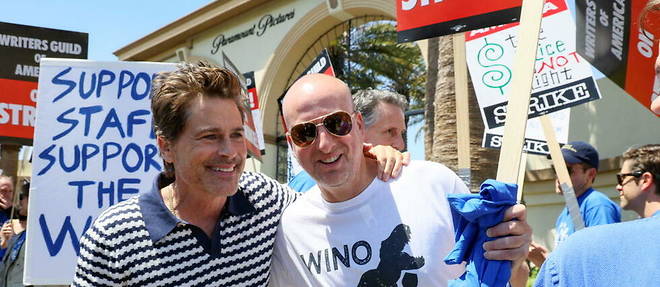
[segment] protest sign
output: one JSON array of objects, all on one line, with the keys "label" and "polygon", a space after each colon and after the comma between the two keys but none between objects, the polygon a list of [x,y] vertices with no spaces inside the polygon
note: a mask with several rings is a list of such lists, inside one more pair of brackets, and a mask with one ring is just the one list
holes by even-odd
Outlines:
[{"label": "protest sign", "polygon": [[397,24],[397,36],[399,42],[406,42],[463,32],[491,26],[514,22],[519,20],[522,0],[500,0],[496,1],[456,0],[433,1],[425,0],[400,0],[396,2]]},{"label": "protest sign", "polygon": [[321,52],[303,72],[299,77],[314,73],[319,73],[329,75],[334,77],[335,74],[327,49],[323,49]]},{"label": "protest sign", "polygon": [[639,19],[641,11],[648,0],[615,0],[576,0],[577,51],[583,57],[645,107],[649,109],[652,99],[660,93],[660,79],[655,77],[655,60],[658,54],[658,46],[654,43],[660,36],[660,29],[658,29],[657,20],[652,20],[644,28],[650,28],[650,32],[641,28]]},{"label": "protest sign", "polygon": [[[534,74],[531,86],[531,98],[528,110],[528,115],[530,119],[601,98],[598,89],[592,76],[589,64],[577,54],[573,37],[574,28],[571,16],[564,0],[547,0],[543,8],[544,16],[534,64]],[[503,129],[499,128],[504,125],[507,113],[508,92],[512,87],[512,68],[513,59],[518,43],[518,24],[514,23],[472,31],[467,33],[468,64],[486,130],[484,137],[484,146],[495,147],[500,146]],[[533,128],[526,134],[525,150],[534,153],[549,153],[539,121],[530,120],[528,127]],[[558,141],[566,142],[568,129],[568,112],[552,116],[555,122],[556,132],[559,136]]]},{"label": "protest sign", "polygon": [[40,70],[39,63],[42,58],[49,57],[86,59],[88,50],[87,46],[88,40],[88,35],[83,33],[22,25],[0,22],[0,142],[31,145],[34,132],[34,123],[37,92],[37,82]]},{"label": "protest sign", "polygon": [[[261,155],[265,148],[260,142],[260,137],[263,144],[263,134],[262,130],[258,129],[253,117],[253,113],[251,111],[244,114],[244,135],[245,135],[248,154],[258,160],[262,159]],[[246,94],[248,93],[247,82],[246,78],[224,52],[222,52],[223,66],[237,76],[240,82],[242,88]],[[251,110],[252,103],[250,101],[251,99],[246,95],[245,101],[247,102],[243,105]],[[252,82],[254,85],[254,80]]]},{"label": "protest sign", "polygon": [[255,79],[254,72],[250,72],[243,74],[246,81],[246,85],[247,95],[249,103],[249,107],[251,112],[252,117],[252,121],[254,124],[255,132],[257,138],[253,139],[256,143],[256,147],[260,150],[260,154],[263,155],[265,154],[265,147],[261,117],[259,98],[257,92]]},{"label": "protest sign", "polygon": [[31,194],[30,198],[24,282],[28,284],[70,284],[79,252],[80,238],[100,212],[110,206],[150,189],[156,175],[163,169],[152,127],[149,96],[151,88],[151,81],[155,73],[175,69],[175,64],[128,62],[99,62],[59,59],[43,59],[40,66],[38,106],[35,130]]},{"label": "protest sign", "polygon": [[[527,123],[523,149],[526,153],[545,155],[550,154],[550,149],[543,129],[539,118],[528,119]],[[554,113],[547,115],[553,123],[554,133],[556,136],[555,140],[562,144],[568,142],[568,137],[570,117],[570,109],[565,109]],[[483,147],[499,149],[501,147],[504,134],[504,127],[498,127],[493,129],[489,129],[485,128],[482,143]]]}]

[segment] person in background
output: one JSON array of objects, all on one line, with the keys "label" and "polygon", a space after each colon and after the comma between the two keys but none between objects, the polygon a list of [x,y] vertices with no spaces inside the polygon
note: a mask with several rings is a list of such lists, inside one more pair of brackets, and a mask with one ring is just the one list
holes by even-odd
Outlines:
[{"label": "person in background", "polygon": [[[561,149],[571,180],[582,218],[586,227],[590,227],[605,224],[616,223],[621,221],[621,212],[619,206],[601,192],[595,190],[592,186],[598,173],[599,161],[598,153],[595,148],[586,142],[578,141],[574,141],[566,144]],[[556,233],[555,244],[555,248],[568,238],[575,230],[571,217],[568,212],[568,207],[564,207],[556,221],[555,227]],[[540,267],[547,257],[549,253],[548,249],[539,244],[532,242],[528,259],[538,267]],[[556,182],[556,194],[562,194],[563,192],[557,179]]]},{"label": "person in background", "polygon": [[[361,113],[363,117],[366,129],[365,138],[365,143],[376,145],[390,146],[400,151],[404,151],[406,147],[404,137],[406,130],[406,125],[404,113],[408,105],[407,101],[403,95],[390,91],[370,89],[360,90],[353,94],[353,102],[356,111]],[[299,192],[305,192],[317,184],[312,177],[304,170],[294,176],[288,183],[291,188]],[[379,177],[387,181],[390,167],[386,167]],[[406,164],[409,159],[409,153],[404,153],[406,157]],[[391,174],[398,175],[399,171],[395,169]]]},{"label": "person in background", "polygon": [[23,277],[25,250],[26,233],[29,197],[30,182],[27,180],[23,180],[21,187],[19,206],[15,207],[18,211],[18,219],[14,219],[4,224],[0,233],[0,244],[7,247],[7,251],[2,259],[2,264],[0,270],[0,287],[14,287],[23,286]]},{"label": "person in background", "polygon": [[[11,217],[12,208],[13,204],[13,200],[14,186],[12,177],[0,175],[0,226],[4,225]],[[0,247],[0,258],[4,255],[6,251],[6,247]]]},{"label": "person in background", "polygon": [[623,164],[617,176],[617,186],[622,198],[621,202],[624,207],[635,211],[644,218],[621,223],[594,227],[579,231],[569,238],[551,254],[542,266],[535,283],[538,287],[551,286],[658,286],[660,275],[656,268],[660,266],[660,250],[658,242],[660,235],[660,144],[651,144],[630,149],[623,154]]},{"label": "person in background", "polygon": [[656,78],[655,76],[654,90],[652,97],[651,110],[656,114],[660,115],[660,41],[657,40],[660,38],[660,25],[657,24],[660,22],[660,0],[650,0],[641,14],[641,21],[643,29],[652,29],[655,36],[656,41],[658,45],[658,50],[659,52],[655,64]]}]

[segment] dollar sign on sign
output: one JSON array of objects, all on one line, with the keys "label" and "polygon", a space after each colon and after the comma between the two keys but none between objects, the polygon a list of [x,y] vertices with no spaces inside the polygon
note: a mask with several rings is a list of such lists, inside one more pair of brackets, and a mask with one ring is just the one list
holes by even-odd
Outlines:
[{"label": "dollar sign on sign", "polygon": [[485,37],[485,45],[478,51],[478,62],[480,66],[488,69],[482,76],[482,82],[488,87],[498,89],[503,96],[504,93],[503,88],[511,81],[511,71],[506,65],[496,63],[498,60],[504,56],[504,49],[501,45],[493,43],[489,43]]}]

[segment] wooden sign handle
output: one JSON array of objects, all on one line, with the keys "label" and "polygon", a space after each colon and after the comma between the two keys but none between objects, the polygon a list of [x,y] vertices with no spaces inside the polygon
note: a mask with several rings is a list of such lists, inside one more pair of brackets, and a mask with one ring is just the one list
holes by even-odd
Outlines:
[{"label": "wooden sign handle", "polygon": [[507,113],[503,141],[498,164],[497,180],[509,183],[516,183],[519,170],[520,160],[524,140],[534,69],[537,48],[543,10],[544,0],[523,0],[518,36],[519,41],[515,56],[513,68],[513,76],[508,98]]},{"label": "wooden sign handle", "polygon": [[465,43],[465,33],[453,34],[454,68],[456,111],[457,141],[458,171],[457,173],[469,188],[471,180],[470,145],[469,119],[468,90],[468,78]]},{"label": "wooden sign handle", "polygon": [[576,231],[585,227],[583,219],[580,213],[579,207],[568,170],[561,151],[558,141],[557,142],[553,125],[548,115],[544,115],[540,117],[541,123],[547,143],[549,147],[553,164],[560,183],[560,187],[562,190],[565,201]]}]

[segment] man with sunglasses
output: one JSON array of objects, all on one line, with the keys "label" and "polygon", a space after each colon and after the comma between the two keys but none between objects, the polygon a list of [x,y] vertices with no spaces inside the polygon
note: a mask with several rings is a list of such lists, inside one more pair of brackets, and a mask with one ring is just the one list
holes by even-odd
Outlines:
[{"label": "man with sunglasses", "polygon": [[623,162],[620,173],[616,174],[617,180],[617,189],[620,194],[620,204],[623,209],[635,211],[641,217],[645,218],[654,216],[660,209],[660,184],[657,183],[660,179],[660,144],[653,144],[634,149],[630,149],[623,154]]},{"label": "man with sunglasses", "polygon": [[558,247],[543,265],[537,277],[536,286],[657,286],[660,281],[660,273],[656,271],[660,263],[660,250],[658,242],[660,235],[660,144],[652,144],[630,149],[624,153],[621,171],[617,176],[618,183],[617,188],[621,194],[621,203],[625,208],[634,210],[645,218],[626,222],[588,228],[576,233]]},{"label": "man with sunglasses", "polygon": [[[577,200],[582,218],[586,227],[621,222],[621,211],[617,204],[612,201],[604,194],[596,190],[592,187],[598,172],[599,162],[599,155],[595,148],[586,142],[578,141],[572,141],[561,147],[562,154],[566,163]],[[568,207],[565,207],[557,218],[555,226],[555,248],[576,231],[572,220],[568,212]],[[536,243],[532,243],[529,258],[536,266],[541,266],[547,257],[549,251],[543,246]],[[558,179],[555,182],[555,190],[557,194],[563,194]]]},{"label": "man with sunglasses", "polygon": [[[352,96],[356,111],[360,112],[363,116],[366,130],[365,137],[365,142],[369,144],[376,145],[390,146],[395,149],[403,152],[405,149],[404,135],[406,131],[406,125],[404,113],[408,104],[406,98],[402,95],[391,91],[368,89],[358,91]],[[288,185],[297,192],[305,192],[317,184],[308,173],[303,170],[293,177]],[[399,171],[394,169],[394,166],[388,166],[384,164],[385,168],[379,177],[387,181],[389,174],[398,175]],[[404,153],[406,162],[411,154]]]},{"label": "man with sunglasses", "polygon": [[[446,197],[447,193],[469,193],[460,178],[445,166],[433,162],[412,161],[396,180],[382,181],[376,178],[377,172],[373,164],[359,156],[365,132],[362,115],[354,109],[349,88],[340,79],[320,74],[311,74],[303,77],[294,83],[284,98],[283,110],[288,140],[299,163],[317,181],[317,185],[304,194],[283,213],[276,239],[271,276],[271,286],[397,286],[398,282],[403,286],[447,286],[448,282],[464,273],[464,265],[447,265],[443,260],[455,244],[452,214]],[[523,287],[528,275],[521,263],[526,256],[532,230],[525,220],[525,209],[521,204],[507,209],[503,222],[488,230],[488,236],[501,237],[484,245],[485,257],[494,260],[512,260],[517,281],[511,282]]]}]

